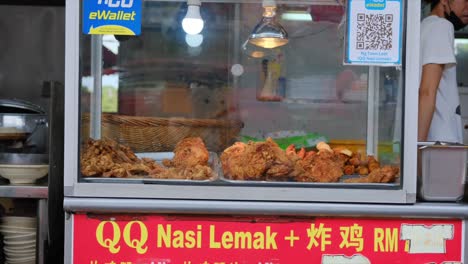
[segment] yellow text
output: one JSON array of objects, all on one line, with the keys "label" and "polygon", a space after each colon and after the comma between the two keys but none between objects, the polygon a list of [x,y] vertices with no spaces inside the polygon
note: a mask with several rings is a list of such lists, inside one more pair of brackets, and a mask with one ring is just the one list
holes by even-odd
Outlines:
[{"label": "yellow text", "polygon": [[[120,250],[120,246],[117,246],[120,240],[121,236],[120,228],[119,227],[117,223],[113,221],[102,221],[98,226],[96,230],[96,238],[98,243],[103,247],[108,249],[110,253],[115,254],[119,252]],[[104,237],[104,229],[106,225],[108,225],[109,223],[112,228],[113,233],[113,237]]]},{"label": "yellow text", "polygon": [[121,20],[134,21],[135,19],[136,12],[135,11],[131,12],[117,11],[119,12],[104,11],[100,10],[96,12],[90,12],[89,15],[89,19],[92,20]]},{"label": "yellow text", "polygon": [[307,246],[309,250],[313,247],[318,247],[320,244],[321,251],[324,252],[327,245],[331,245],[331,239],[330,241],[332,229],[330,228],[326,228],[322,222],[317,228],[315,224],[311,224],[310,228],[307,229],[307,234],[309,238],[309,242]]},{"label": "yellow text", "polygon": [[[131,221],[125,226],[123,234],[124,240],[127,245],[132,248],[136,250],[138,254],[144,254],[148,250],[148,246],[145,246],[146,243],[148,239],[148,231],[144,223],[140,221]],[[140,233],[140,238],[136,240],[133,236],[132,238],[131,230],[133,225],[138,225],[138,226]]]},{"label": "yellow text", "polygon": [[210,225],[210,248],[237,249],[277,249],[277,245],[276,240],[277,232],[271,232],[271,227],[269,226],[266,227],[265,232],[255,232],[253,233],[249,231],[241,232],[234,232],[226,231],[219,235],[216,234],[216,228],[214,225]]},{"label": "yellow text", "polygon": [[361,252],[363,250],[364,242],[362,235],[363,235],[363,227],[356,224],[352,226],[344,227],[340,227],[340,234],[342,238],[342,241],[339,246],[341,248],[345,247],[347,248],[351,247],[355,247],[357,252]]},{"label": "yellow text", "polygon": [[375,228],[374,231],[374,252],[398,252],[398,236],[399,232],[398,228]]},{"label": "yellow text", "polygon": [[170,224],[165,225],[161,224],[158,224],[157,241],[157,247],[176,248],[201,248],[202,238],[202,226],[197,224],[197,229],[195,230],[181,231],[183,230],[172,230],[172,225]]}]

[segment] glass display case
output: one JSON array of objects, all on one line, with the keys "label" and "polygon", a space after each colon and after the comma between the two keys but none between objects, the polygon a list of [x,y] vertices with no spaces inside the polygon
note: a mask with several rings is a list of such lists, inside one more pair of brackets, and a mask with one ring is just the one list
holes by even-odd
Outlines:
[{"label": "glass display case", "polygon": [[[418,45],[418,28],[406,20],[407,1],[403,1],[403,62],[401,67],[356,66],[343,64],[346,21],[346,1],[324,0],[296,1],[276,1],[274,10],[268,10],[262,1],[203,1],[198,9],[203,22],[202,30],[187,27],[199,25],[194,22],[184,24],[188,8],[187,1],[146,1],[142,3],[141,35],[137,36],[87,35],[82,32],[82,10],[79,1],[71,2],[67,10],[66,91],[65,196],[107,198],[149,198],[215,200],[282,201],[389,203],[415,203],[416,196],[416,115],[418,68],[416,56]],[[281,39],[278,43],[263,43],[255,40],[263,34]],[[260,32],[263,23],[267,23],[269,32]]]}]

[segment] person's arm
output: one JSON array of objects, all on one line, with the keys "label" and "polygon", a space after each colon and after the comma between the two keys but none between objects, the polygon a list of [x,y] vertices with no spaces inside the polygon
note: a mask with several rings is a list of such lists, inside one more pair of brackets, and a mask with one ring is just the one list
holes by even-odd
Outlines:
[{"label": "person's arm", "polygon": [[418,119],[418,141],[426,141],[434,112],[435,111],[436,97],[439,84],[441,79],[444,66],[443,64],[427,64],[423,66],[422,73],[421,82],[419,90],[419,96]]}]

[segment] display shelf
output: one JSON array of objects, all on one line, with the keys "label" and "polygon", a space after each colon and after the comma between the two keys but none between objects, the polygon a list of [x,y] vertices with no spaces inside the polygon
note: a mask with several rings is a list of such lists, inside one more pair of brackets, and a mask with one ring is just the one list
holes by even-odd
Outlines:
[{"label": "display shelf", "polygon": [[206,201],[184,200],[150,199],[81,198],[70,198],[66,197],[64,201],[64,205],[65,211],[72,212],[88,212],[111,213],[123,212],[130,213],[152,213],[156,212],[166,214],[176,213],[191,214],[216,214],[239,215],[276,215],[280,214],[297,216],[316,215],[359,217],[394,217],[431,218],[464,218],[468,217],[468,207],[466,202],[452,203],[420,202],[409,205],[385,204],[365,204],[361,203],[357,204],[329,203],[300,203],[274,202],[240,201]]},{"label": "display shelf", "polygon": [[34,184],[20,184],[14,185],[9,183],[8,180],[0,179],[0,197],[9,198],[21,198],[40,199],[44,199],[48,198],[48,190],[47,181],[41,180]]}]

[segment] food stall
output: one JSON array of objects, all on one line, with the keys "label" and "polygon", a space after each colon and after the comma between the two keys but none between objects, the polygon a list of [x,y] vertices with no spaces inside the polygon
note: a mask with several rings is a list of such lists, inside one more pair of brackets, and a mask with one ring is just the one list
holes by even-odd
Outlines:
[{"label": "food stall", "polygon": [[[65,263],[72,263],[373,263],[463,263],[465,259],[465,221],[468,209],[460,200],[463,195],[445,186],[451,195],[435,192],[433,182],[417,180],[417,92],[419,73],[419,24],[421,5],[416,1],[394,0],[349,0],[245,1],[241,0],[137,1],[68,0],[66,4],[66,57],[64,206],[66,214]],[[427,191],[418,193],[418,184]],[[455,187],[463,186],[461,179]]]}]

